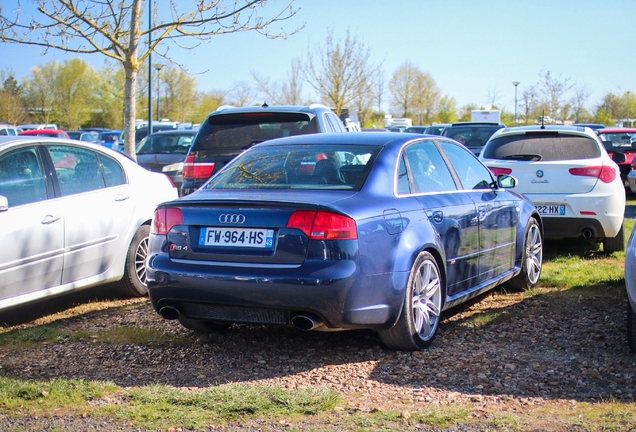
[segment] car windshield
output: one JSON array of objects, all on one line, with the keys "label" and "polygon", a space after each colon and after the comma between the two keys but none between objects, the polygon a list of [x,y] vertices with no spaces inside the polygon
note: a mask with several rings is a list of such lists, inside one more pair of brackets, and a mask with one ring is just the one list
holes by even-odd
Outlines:
[{"label": "car windshield", "polygon": [[206,189],[261,189],[265,188],[286,189],[324,189],[359,190],[366,178],[380,147],[376,146],[332,145],[320,145],[304,146],[300,144],[286,146],[266,146],[252,149],[236,158],[206,185]]},{"label": "car windshield", "polygon": [[457,141],[472,149],[481,149],[489,139],[501,126],[471,126],[467,125],[465,126],[455,126],[446,128],[443,133],[444,135]]},{"label": "car windshield", "polygon": [[189,135],[169,134],[163,135],[159,134],[145,137],[139,144],[135,153],[139,155],[148,154],[187,154],[188,151],[194,138],[194,135]]},{"label": "car windshield", "polygon": [[554,133],[528,133],[521,135],[509,135],[494,139],[489,144],[485,150],[484,155],[485,159],[500,159],[555,161],[579,159],[589,159],[601,157],[601,150],[597,142],[593,139],[585,136]]}]

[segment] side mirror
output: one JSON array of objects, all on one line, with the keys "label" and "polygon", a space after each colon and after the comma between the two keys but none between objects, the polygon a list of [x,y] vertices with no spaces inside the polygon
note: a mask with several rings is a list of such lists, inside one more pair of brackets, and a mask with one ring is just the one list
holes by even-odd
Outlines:
[{"label": "side mirror", "polygon": [[0,195],[0,212],[3,212],[8,210],[9,208],[8,201],[7,197]]},{"label": "side mirror", "polygon": [[501,174],[497,176],[497,184],[499,188],[504,188],[504,189],[516,187],[517,183],[517,179],[511,176],[503,174]]},{"label": "side mirror", "polygon": [[612,160],[618,164],[619,163],[624,163],[626,160],[626,156],[624,153],[620,152],[614,152],[612,155]]}]

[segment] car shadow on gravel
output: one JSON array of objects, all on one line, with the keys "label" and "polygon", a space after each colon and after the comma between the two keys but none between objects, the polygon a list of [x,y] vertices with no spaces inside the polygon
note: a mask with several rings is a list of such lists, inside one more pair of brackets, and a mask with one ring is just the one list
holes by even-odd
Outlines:
[{"label": "car shadow on gravel", "polygon": [[[120,328],[139,329],[159,337],[151,342],[96,342],[93,336],[77,341],[65,340],[20,346],[20,353],[13,347],[0,347],[1,373],[28,379],[52,379],[59,378],[109,381],[121,386],[161,384],[198,389],[228,383],[255,383],[286,388],[305,387],[328,387],[341,392],[363,394],[379,389],[415,400],[422,394],[433,393],[574,400],[578,401],[605,400],[633,401],[636,393],[636,356],[630,354],[626,342],[626,320],[627,302],[624,287],[616,285],[569,290],[540,290],[533,295],[495,290],[444,313],[438,337],[428,350],[404,352],[383,348],[375,332],[362,330],[341,332],[303,332],[292,328],[235,325],[223,332],[199,335],[182,328],[178,323],[161,319],[147,302],[123,305],[113,288],[90,290],[12,311],[14,322],[27,323],[39,317],[92,300],[115,300],[112,307],[56,321],[54,327],[70,331],[83,331],[91,335]],[[594,249],[577,248],[582,256],[594,256]],[[1,321],[8,322],[8,314],[1,314]]]}]

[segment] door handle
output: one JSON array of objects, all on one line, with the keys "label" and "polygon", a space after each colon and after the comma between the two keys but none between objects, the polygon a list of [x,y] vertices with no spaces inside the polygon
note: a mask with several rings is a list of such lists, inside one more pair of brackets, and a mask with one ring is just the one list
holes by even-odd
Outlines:
[{"label": "door handle", "polygon": [[51,215],[46,215],[42,221],[40,222],[43,224],[50,224],[60,220],[61,217],[58,216],[58,217]]},{"label": "door handle", "polygon": [[130,195],[127,195],[119,194],[115,197],[115,201],[119,202],[124,201],[130,198]]}]

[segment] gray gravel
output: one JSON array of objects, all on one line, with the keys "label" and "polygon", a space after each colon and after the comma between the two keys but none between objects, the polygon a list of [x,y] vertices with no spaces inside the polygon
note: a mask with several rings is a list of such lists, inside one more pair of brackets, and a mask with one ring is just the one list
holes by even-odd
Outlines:
[{"label": "gray gravel", "polygon": [[[4,373],[26,379],[78,378],[111,381],[123,387],[160,383],[185,388],[201,388],[224,383],[241,383],[285,388],[324,387],[337,391],[347,399],[349,408],[364,411],[396,409],[406,414],[427,407],[441,407],[459,403],[472,403],[478,416],[481,406],[523,413],[545,404],[561,404],[566,411],[577,403],[613,399],[632,403],[636,395],[636,357],[629,352],[626,341],[626,297],[609,293],[564,297],[556,291],[544,290],[544,295],[535,297],[497,292],[490,293],[471,305],[461,307],[446,315],[438,337],[430,349],[419,352],[401,352],[384,349],[372,331],[357,331],[330,333],[301,332],[294,329],[237,325],[222,333],[199,336],[157,316],[147,301],[118,300],[108,309],[58,321],[54,324],[63,328],[93,332],[118,326],[137,326],[159,330],[186,343],[157,346],[102,344],[89,341],[39,344],[16,351],[0,346],[0,365]],[[0,417],[0,430],[128,430],[125,425],[101,425],[89,418],[9,419]],[[284,425],[253,425],[230,430],[284,430]],[[500,319],[485,325],[477,324],[477,317],[500,315]]]}]

